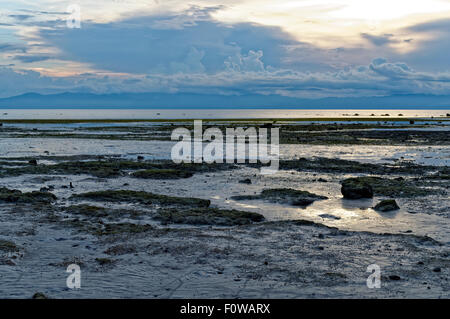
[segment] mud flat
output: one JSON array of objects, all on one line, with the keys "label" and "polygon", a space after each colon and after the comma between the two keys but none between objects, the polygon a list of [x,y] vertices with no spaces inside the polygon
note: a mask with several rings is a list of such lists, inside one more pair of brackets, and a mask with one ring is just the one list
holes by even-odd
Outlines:
[{"label": "mud flat", "polygon": [[[283,298],[348,297],[352,298],[393,297],[423,297],[428,298],[449,297],[448,268],[450,264],[448,246],[427,237],[408,234],[382,234],[346,231],[307,221],[264,222],[261,218],[244,225],[231,227],[205,226],[170,227],[160,223],[157,217],[155,223],[139,221],[140,214],[128,216],[129,222],[118,222],[127,211],[100,210],[106,214],[98,214],[98,209],[88,209],[97,213],[83,220],[64,222],[64,216],[50,218],[52,208],[38,212],[27,207],[11,207],[4,212],[15,227],[2,228],[2,237],[9,235],[15,242],[0,240],[1,295],[5,297],[30,297],[36,292],[42,292],[51,298],[107,298],[112,297],[165,298]],[[71,263],[79,264],[83,272],[82,290],[73,291],[65,288],[65,269]],[[367,267],[372,264],[378,264],[382,270],[382,288],[370,289],[366,287]],[[104,223],[100,232],[86,226],[98,224],[100,218],[108,218],[115,214],[117,218]],[[76,212],[71,208],[64,212],[70,215]],[[22,228],[16,222],[22,221]]]},{"label": "mud flat", "polygon": [[[23,133],[5,123],[0,134],[9,134],[7,144],[1,144],[0,173],[0,296],[10,298],[196,298],[392,298],[449,298],[450,232],[449,169],[445,157],[449,133],[433,135],[425,133],[426,139],[410,143],[389,132],[379,145],[402,143],[402,155],[415,159],[429,151],[427,142],[437,145],[435,163],[425,164],[402,159],[385,161],[383,154],[375,154],[367,161],[340,158],[347,146],[362,153],[374,145],[361,145],[357,137],[351,145],[337,145],[341,151],[330,157],[286,155],[280,162],[280,172],[270,176],[259,175],[259,165],[175,164],[164,157],[152,158],[122,151],[134,136],[128,136],[109,153],[94,152],[98,145],[111,143],[110,139],[88,138],[75,145],[79,137],[57,138],[59,144],[70,140],[70,153],[51,152],[53,137],[45,138],[39,130],[36,137],[27,137],[39,151],[27,153],[23,138],[14,135],[33,134],[33,130],[25,126]],[[66,267],[72,264],[80,265],[82,272],[82,289],[72,291],[66,287]],[[381,289],[368,289],[366,282],[368,276],[367,267],[374,264],[381,267]],[[301,129],[322,134],[333,127],[309,124]],[[146,134],[143,129],[127,125],[122,129],[126,134]],[[376,210],[377,204],[395,202],[387,211]],[[290,135],[300,137],[298,123],[288,129]],[[169,130],[165,126],[149,130],[165,136]],[[169,144],[152,141],[157,153]],[[53,127],[51,135],[67,133]],[[377,129],[359,125],[357,131]],[[341,126],[338,131],[352,130],[356,127]],[[103,122],[102,131],[110,132]],[[327,138],[321,145],[329,147]],[[93,148],[81,148],[86,144]]]}]

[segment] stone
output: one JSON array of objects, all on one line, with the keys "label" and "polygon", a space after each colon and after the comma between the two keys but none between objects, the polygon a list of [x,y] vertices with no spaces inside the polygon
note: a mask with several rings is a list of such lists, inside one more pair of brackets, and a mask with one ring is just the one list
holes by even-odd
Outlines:
[{"label": "stone", "polygon": [[371,185],[364,181],[362,181],[357,178],[349,178],[342,182],[341,192],[344,198],[349,199],[372,198],[373,198],[373,190]]},{"label": "stone", "polygon": [[390,211],[396,210],[400,209],[395,200],[384,200],[380,202],[373,208],[377,211],[385,212]]}]

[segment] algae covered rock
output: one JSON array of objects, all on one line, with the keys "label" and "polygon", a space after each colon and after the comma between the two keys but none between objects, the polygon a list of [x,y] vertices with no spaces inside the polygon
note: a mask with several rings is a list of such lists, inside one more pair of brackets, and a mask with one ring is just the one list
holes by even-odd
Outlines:
[{"label": "algae covered rock", "polygon": [[373,208],[377,211],[385,212],[390,211],[396,210],[400,209],[400,208],[396,202],[395,200],[384,200],[380,202]]},{"label": "algae covered rock", "polygon": [[34,203],[49,203],[57,199],[55,195],[51,193],[47,192],[35,191],[31,192],[23,193],[19,190],[14,190],[2,187],[0,189],[0,203],[29,203],[33,204]]},{"label": "algae covered rock", "polygon": [[9,253],[10,252],[15,252],[19,250],[19,248],[12,242],[5,240],[0,240],[0,251]]},{"label": "algae covered rock", "polygon": [[235,210],[227,210],[216,208],[199,208],[195,209],[184,210],[170,209],[161,210],[155,218],[155,219],[166,223],[182,224],[201,225],[215,225],[224,226],[243,225],[263,221],[264,217],[257,213]]},{"label": "algae covered rock", "polygon": [[305,191],[286,188],[277,188],[275,189],[266,189],[262,191],[260,195],[245,195],[233,196],[232,199],[239,200],[247,200],[260,199],[282,204],[287,204],[295,206],[307,206],[313,203],[314,201],[319,200],[327,199],[327,197],[325,196],[315,194]]},{"label": "algae covered rock", "polygon": [[103,207],[101,207],[89,205],[83,204],[85,205],[79,205],[69,206],[66,208],[66,212],[77,215],[82,215],[90,217],[94,217],[99,218],[108,216],[108,214],[107,210]]},{"label": "algae covered rock", "polygon": [[375,194],[376,196],[399,197],[405,198],[410,197],[426,196],[439,193],[439,189],[419,187],[420,183],[411,179],[406,179],[402,177],[392,178],[385,178],[374,176],[363,176],[361,177],[357,177],[345,179],[342,183],[341,191],[345,198],[351,199],[368,198],[372,198]]},{"label": "algae covered rock", "polygon": [[137,224],[125,222],[121,223],[114,223],[104,224],[103,229],[100,230],[96,232],[96,235],[102,236],[105,235],[128,234],[133,234],[146,232],[153,229],[154,228],[150,225],[146,224]]},{"label": "algae covered rock", "polygon": [[133,173],[132,174],[133,177],[147,179],[175,179],[188,178],[193,176],[193,173],[186,171],[174,169],[146,169],[148,170],[143,170],[137,171]]},{"label": "algae covered rock", "polygon": [[36,292],[32,297],[32,299],[48,299],[50,298],[43,293],[41,292]]},{"label": "algae covered rock", "polygon": [[350,178],[342,181],[341,191],[342,195],[347,199],[373,198],[373,189],[371,185],[365,180],[358,178]]},{"label": "algae covered rock", "polygon": [[127,202],[145,204],[157,204],[166,206],[177,205],[181,205],[199,207],[207,207],[210,205],[210,201],[204,199],[184,197],[176,197],[151,193],[142,191],[120,190],[107,190],[103,191],[96,191],[72,195],[70,199],[77,199],[110,202]]}]

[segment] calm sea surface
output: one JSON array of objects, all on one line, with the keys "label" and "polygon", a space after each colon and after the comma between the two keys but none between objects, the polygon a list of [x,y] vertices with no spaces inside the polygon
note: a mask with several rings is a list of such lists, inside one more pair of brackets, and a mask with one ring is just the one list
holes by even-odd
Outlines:
[{"label": "calm sea surface", "polygon": [[210,110],[200,109],[187,109],[183,110],[177,109],[83,109],[4,109],[0,111],[0,120],[5,119],[195,119],[252,119],[275,118],[306,118],[329,117],[367,117],[373,114],[376,116],[386,116],[386,113],[393,117],[403,116],[408,117],[441,117],[446,115],[450,110],[341,110],[309,110],[267,109],[255,109],[251,110],[237,109]]}]

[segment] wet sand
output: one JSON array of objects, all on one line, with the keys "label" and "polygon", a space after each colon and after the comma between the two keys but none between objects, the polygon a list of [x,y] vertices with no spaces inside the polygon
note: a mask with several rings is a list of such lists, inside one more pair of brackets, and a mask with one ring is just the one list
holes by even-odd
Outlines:
[{"label": "wet sand", "polygon": [[[82,124],[4,124],[0,129],[0,188],[22,191],[2,197],[0,232],[0,296],[7,298],[29,298],[38,291],[52,298],[391,298],[449,298],[450,210],[448,168],[450,147],[448,126],[436,122],[425,128],[419,123],[407,130],[431,131],[438,129],[445,133],[433,137],[433,147],[424,142],[393,139],[392,129],[375,143],[319,144],[285,144],[280,146],[282,162],[279,173],[269,176],[260,175],[257,167],[246,165],[178,168],[167,164],[173,142],[151,138],[157,135],[166,138],[170,123],[154,128],[137,124],[120,126],[100,124],[92,131]],[[347,178],[369,175],[391,180],[398,178],[421,196],[398,193],[390,196],[375,192],[373,199],[348,200],[341,197],[341,181]],[[239,200],[235,196],[256,196],[266,189],[286,188],[305,191],[325,197],[303,207],[294,206],[288,200],[247,199]],[[73,263],[79,264],[82,271],[82,288],[74,291],[66,287],[66,266]],[[366,284],[370,264],[381,266],[381,289],[369,289]],[[394,198],[401,209],[384,213],[373,210],[375,204],[386,198]],[[114,192],[130,191],[131,196],[107,200],[96,193],[91,196],[73,196],[100,191]],[[139,178],[133,173],[150,168],[165,172],[156,179]],[[250,219],[245,212],[257,214],[265,219]],[[290,127],[292,134],[301,136],[296,127]],[[220,214],[231,214],[229,219],[220,218]],[[345,128],[354,132],[362,127]],[[201,207],[207,200],[209,208]],[[372,132],[378,128],[363,128]],[[351,160],[350,164],[336,160]],[[90,134],[81,139],[79,134]],[[190,172],[181,175],[177,171]],[[241,183],[247,179],[252,183]]]}]

